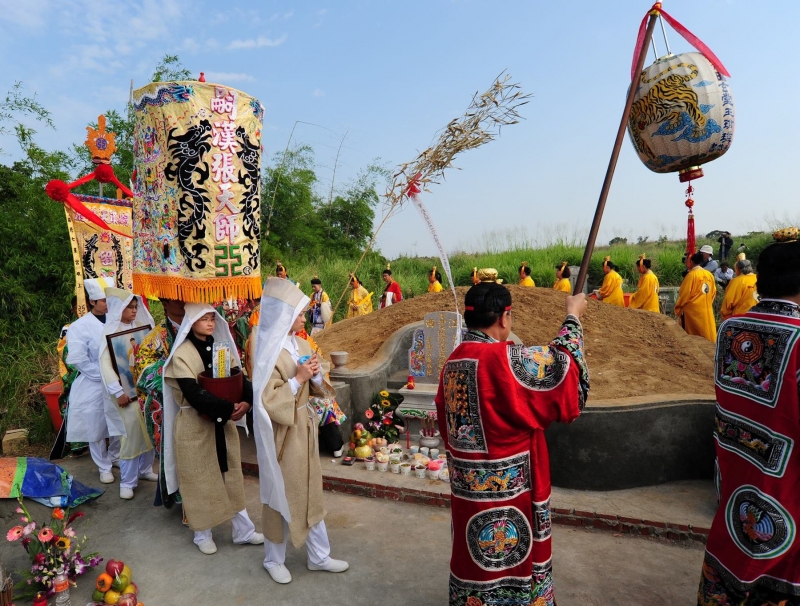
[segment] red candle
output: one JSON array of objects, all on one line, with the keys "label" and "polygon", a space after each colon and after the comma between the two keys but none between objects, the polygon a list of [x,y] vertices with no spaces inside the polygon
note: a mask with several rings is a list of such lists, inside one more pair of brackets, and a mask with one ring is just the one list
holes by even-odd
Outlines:
[{"label": "red candle", "polygon": [[40,592],[35,595],[33,602],[33,606],[47,606],[46,594]]}]

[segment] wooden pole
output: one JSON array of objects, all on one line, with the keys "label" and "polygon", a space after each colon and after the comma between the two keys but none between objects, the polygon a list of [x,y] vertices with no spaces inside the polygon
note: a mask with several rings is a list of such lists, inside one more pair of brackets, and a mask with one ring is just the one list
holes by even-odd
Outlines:
[{"label": "wooden pole", "polygon": [[[587,277],[589,265],[595,246],[600,224],[618,159],[624,135],[631,111],[633,101],[637,88],[635,79],[631,83],[628,93],[625,106],[598,202],[574,289],[573,294],[582,292]],[[646,33],[639,51],[639,57],[635,72],[637,80],[642,70],[658,16],[658,11],[652,11],[650,15]]]}]

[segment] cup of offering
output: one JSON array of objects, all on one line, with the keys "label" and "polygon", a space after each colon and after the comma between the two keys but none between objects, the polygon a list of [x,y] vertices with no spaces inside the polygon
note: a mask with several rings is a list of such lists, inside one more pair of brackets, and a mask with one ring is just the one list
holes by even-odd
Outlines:
[{"label": "cup of offering", "polygon": [[415,469],[415,474],[417,478],[425,479],[426,475],[427,469],[426,467],[421,465],[417,465]]},{"label": "cup of offering", "polygon": [[410,463],[402,463],[400,466],[400,474],[408,476],[412,474],[411,473],[412,467]]},{"label": "cup of offering", "polygon": [[369,471],[373,471],[375,468],[376,462],[375,464],[375,459],[371,457],[369,457],[364,460],[365,465],[365,469]]}]

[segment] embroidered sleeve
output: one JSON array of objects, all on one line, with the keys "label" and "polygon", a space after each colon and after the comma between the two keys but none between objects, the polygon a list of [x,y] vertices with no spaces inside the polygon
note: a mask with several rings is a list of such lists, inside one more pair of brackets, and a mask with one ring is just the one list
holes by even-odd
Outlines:
[{"label": "embroidered sleeve", "polygon": [[583,353],[583,339],[582,326],[577,318],[573,316],[568,316],[564,322],[558,336],[551,342],[550,347],[559,347],[565,349],[569,354],[578,367],[580,374],[579,399],[579,404],[581,411],[584,407],[588,397],[589,387],[589,373]]}]

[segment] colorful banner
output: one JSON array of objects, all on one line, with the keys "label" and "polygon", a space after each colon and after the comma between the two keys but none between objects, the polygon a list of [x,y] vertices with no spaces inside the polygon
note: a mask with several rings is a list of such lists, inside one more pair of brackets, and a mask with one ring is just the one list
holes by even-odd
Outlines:
[{"label": "colorful banner", "polygon": [[134,258],[133,281],[136,294],[210,303],[229,298],[258,298],[261,294],[260,260],[259,256],[261,143],[263,107],[259,101],[238,90],[215,84],[187,81],[154,83],[133,92],[135,118],[134,135]]},{"label": "colorful banner", "polygon": [[116,199],[75,194],[75,197],[100,218],[114,231],[105,230],[90,222],[70,207],[64,206],[69,231],[74,263],[75,281],[75,290],[78,301],[78,317],[87,312],[83,279],[106,278],[114,281],[116,287],[132,291],[133,285],[133,243],[131,238],[132,228],[132,200]]}]

